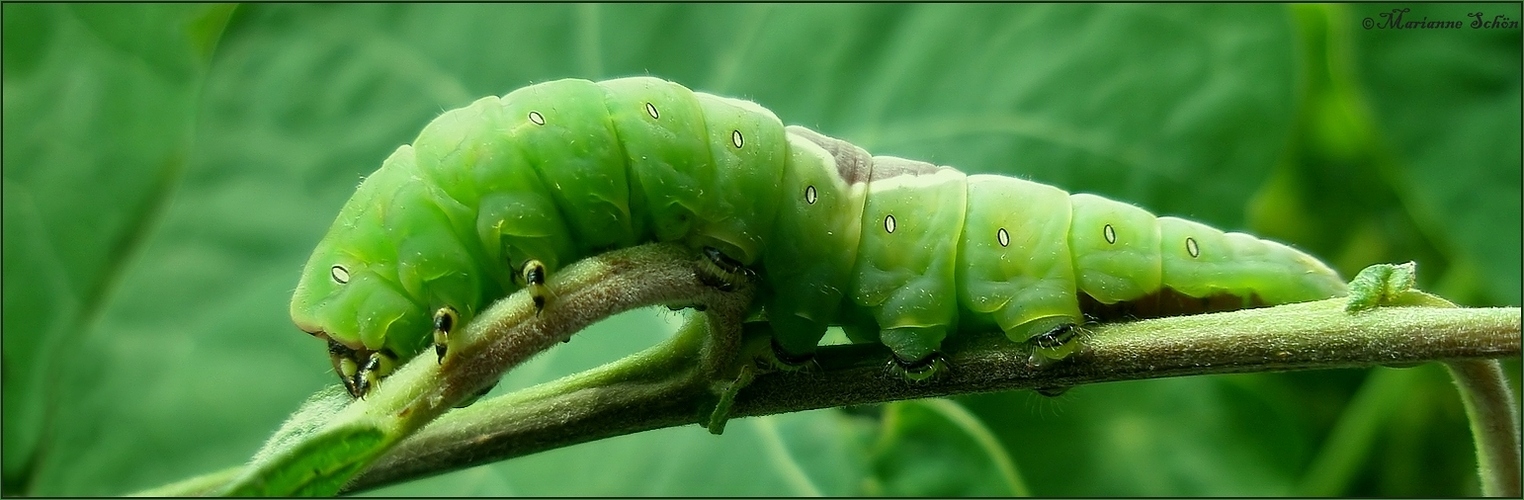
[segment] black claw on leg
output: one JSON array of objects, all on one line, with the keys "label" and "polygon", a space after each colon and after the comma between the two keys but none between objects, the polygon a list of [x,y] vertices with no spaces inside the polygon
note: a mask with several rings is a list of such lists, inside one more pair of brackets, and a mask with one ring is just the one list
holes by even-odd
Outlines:
[{"label": "black claw on leg", "polygon": [[357,385],[362,388],[362,393],[368,393],[371,388],[379,386],[379,382],[382,376],[386,374],[383,370],[382,354],[374,351],[357,375]]},{"label": "black claw on leg", "polygon": [[445,306],[436,311],[433,318],[434,324],[434,330],[433,334],[435,351],[437,356],[437,362],[441,365],[448,350],[449,335],[453,330],[458,320],[458,314],[454,308],[449,306]]},{"label": "black claw on leg", "polygon": [[381,368],[381,361],[379,353],[372,353],[361,370],[363,372],[378,372]]},{"label": "black claw on leg", "polygon": [[522,278],[526,284],[532,300],[535,306],[537,316],[543,309],[547,301],[548,289],[545,285],[547,270],[543,263],[537,260],[531,259],[526,262],[523,268],[522,274]]},{"label": "black claw on leg", "polygon": [[755,273],[747,268],[740,262],[728,256],[716,248],[705,246],[703,250],[703,256],[700,260],[698,278],[705,284],[726,292],[733,291],[737,285],[744,282]]},{"label": "black claw on leg", "polygon": [[353,398],[363,398],[374,388],[378,386],[381,380],[391,374],[397,363],[397,355],[387,347],[375,351],[352,348],[330,339],[329,352],[334,368],[345,388]]},{"label": "black claw on leg", "polygon": [[363,376],[363,372],[361,372],[352,377],[349,384],[353,389],[351,392],[353,396],[359,399],[364,399],[370,388],[370,382]]}]

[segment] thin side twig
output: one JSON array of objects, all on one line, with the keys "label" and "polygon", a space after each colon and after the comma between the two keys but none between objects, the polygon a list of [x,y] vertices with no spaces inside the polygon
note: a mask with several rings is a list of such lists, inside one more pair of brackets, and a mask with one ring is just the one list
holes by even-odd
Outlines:
[{"label": "thin side twig", "polygon": [[1524,497],[1524,489],[1521,484],[1521,449],[1518,408],[1500,363],[1495,360],[1457,360],[1446,364],[1458,387],[1471,424],[1471,429],[1477,452],[1482,491],[1485,496]]}]

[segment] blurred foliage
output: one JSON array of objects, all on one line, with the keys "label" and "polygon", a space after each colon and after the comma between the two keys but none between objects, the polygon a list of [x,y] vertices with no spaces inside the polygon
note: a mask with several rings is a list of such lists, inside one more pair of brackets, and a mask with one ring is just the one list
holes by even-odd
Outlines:
[{"label": "blurred foliage", "polygon": [[[1293,243],[1327,259],[1347,276],[1373,262],[1419,261],[1421,286],[1471,306],[1520,304],[1520,29],[1366,30],[1360,21],[1395,8],[1383,5],[252,5],[248,6],[4,4],[3,490],[5,494],[117,495],[242,463],[306,396],[334,382],[322,346],[288,324],[286,304],[304,259],[360,178],[441,111],[550,78],[655,75],[704,91],[753,99],[784,119],[890,154],[1046,182]],[[1349,495],[1450,496],[1477,493],[1471,444],[1458,397],[1440,366],[1415,368],[1202,377],[1081,386],[1054,400],[1022,391],[959,400],[991,431],[1036,495]],[[993,458],[957,427],[913,402],[867,411],[826,410],[735,421],[721,438],[693,426],[608,439],[379,490],[386,495],[610,495],[1005,494]],[[669,335],[676,314],[638,311],[607,321],[508,375],[498,391],[520,388],[615,359]],[[1417,5],[1407,17],[1471,22],[1470,11],[1521,20],[1518,4]]]}]

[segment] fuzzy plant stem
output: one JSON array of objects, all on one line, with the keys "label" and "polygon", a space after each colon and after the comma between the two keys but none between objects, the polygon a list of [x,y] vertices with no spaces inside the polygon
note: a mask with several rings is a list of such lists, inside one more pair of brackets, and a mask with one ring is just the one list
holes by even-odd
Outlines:
[{"label": "fuzzy plant stem", "polygon": [[[953,372],[931,383],[911,384],[883,368],[889,353],[882,346],[861,344],[823,347],[817,356],[819,368],[805,374],[781,372],[761,374],[735,396],[730,416],[743,417],[908,399],[1019,389],[1058,388],[1090,383],[1194,375],[1400,365],[1439,360],[1477,360],[1520,356],[1520,310],[1516,308],[1470,309],[1422,307],[1379,308],[1356,315],[1346,314],[1342,298],[1323,301],[1227,313],[1169,318],[1101,326],[1082,339],[1084,350],[1060,365],[1035,370],[1027,366],[1028,352],[1000,336],[979,336],[946,346]],[[708,412],[715,398],[708,381],[694,371],[699,355],[685,338],[700,330],[691,326],[668,344],[590,372],[565,378],[449,413],[376,463],[344,491],[356,491],[593,440],[678,425],[713,424]]]},{"label": "fuzzy plant stem", "polygon": [[1521,446],[1517,403],[1509,387],[1501,364],[1495,360],[1459,360],[1446,363],[1459,389],[1469,420],[1477,454],[1483,495],[1518,498],[1524,495],[1524,490],[1521,486]]}]

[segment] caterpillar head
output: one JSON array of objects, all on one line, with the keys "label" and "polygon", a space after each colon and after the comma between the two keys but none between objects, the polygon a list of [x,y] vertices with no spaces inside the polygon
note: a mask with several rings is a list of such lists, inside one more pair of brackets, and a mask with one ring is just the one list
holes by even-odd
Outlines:
[{"label": "caterpillar head", "polygon": [[325,252],[320,248],[309,261],[293,296],[291,307],[292,318],[298,327],[307,332],[357,350],[378,350],[384,347],[391,331],[415,331],[426,324],[416,318],[427,316],[425,309],[406,296],[395,283],[389,281],[377,266],[336,252]]},{"label": "caterpillar head", "polygon": [[329,353],[335,369],[352,393],[359,395],[364,391],[357,392],[355,373],[367,363],[373,353],[380,352],[394,359],[399,353],[398,340],[417,337],[428,330],[428,312],[398,285],[396,265],[384,260],[370,260],[343,242],[347,239],[331,232],[318,246],[306,264],[292,299],[290,313],[293,321],[300,329],[329,342]]}]

